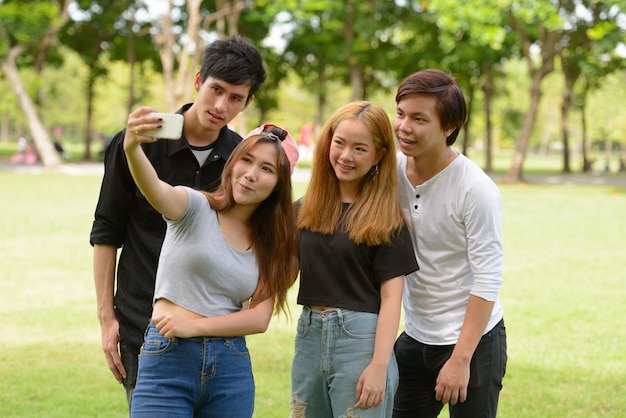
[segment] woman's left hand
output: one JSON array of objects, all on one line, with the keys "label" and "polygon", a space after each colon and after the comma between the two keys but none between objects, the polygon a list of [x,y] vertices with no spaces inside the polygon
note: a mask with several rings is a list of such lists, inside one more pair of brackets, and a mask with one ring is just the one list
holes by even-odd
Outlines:
[{"label": "woman's left hand", "polygon": [[377,366],[370,364],[363,372],[360,377],[357,386],[356,394],[359,401],[355,404],[355,408],[361,408],[365,409],[377,406],[383,401],[385,395],[387,371],[386,367]]},{"label": "woman's left hand", "polygon": [[184,319],[172,313],[167,313],[157,317],[153,317],[152,321],[156,326],[160,334],[166,338],[170,339],[175,337],[182,338],[190,338],[196,336],[196,331],[194,325],[195,320],[188,319]]}]

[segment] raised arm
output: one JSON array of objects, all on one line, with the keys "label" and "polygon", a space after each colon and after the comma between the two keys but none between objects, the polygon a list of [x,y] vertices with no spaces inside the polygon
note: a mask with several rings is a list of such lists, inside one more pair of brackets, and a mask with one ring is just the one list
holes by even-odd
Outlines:
[{"label": "raised arm", "polygon": [[129,115],[124,140],[124,149],[131,174],[140,191],[157,211],[169,219],[175,220],[181,217],[187,205],[187,193],[182,189],[171,185],[159,179],[158,174],[146,156],[141,146],[142,143],[150,143],[158,141],[154,137],[142,135],[142,132],[160,127],[161,123],[160,118],[149,115],[154,109],[147,107],[142,107]]}]

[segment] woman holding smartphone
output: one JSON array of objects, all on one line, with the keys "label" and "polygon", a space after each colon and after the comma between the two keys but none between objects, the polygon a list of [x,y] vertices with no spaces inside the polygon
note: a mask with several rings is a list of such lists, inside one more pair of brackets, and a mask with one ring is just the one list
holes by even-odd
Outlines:
[{"label": "woman holding smartphone", "polygon": [[213,193],[199,191],[185,186],[173,186],[160,180],[140,144],[158,140],[144,133],[160,126],[159,116],[146,115],[140,110],[130,115],[124,145],[130,171],[142,194],[167,221],[167,230],[160,256],[156,279],[153,312],[140,354],[138,377],[131,409],[131,417],[183,416],[190,417],[216,416],[238,418],[252,416],[254,401],[254,382],[245,335],[266,332],[273,311],[285,309],[287,291],[294,282],[298,267],[296,254],[297,236],[292,199],[290,168],[295,162],[294,155],[286,153],[277,135],[263,133],[248,136],[235,148],[224,169],[220,187]]}]

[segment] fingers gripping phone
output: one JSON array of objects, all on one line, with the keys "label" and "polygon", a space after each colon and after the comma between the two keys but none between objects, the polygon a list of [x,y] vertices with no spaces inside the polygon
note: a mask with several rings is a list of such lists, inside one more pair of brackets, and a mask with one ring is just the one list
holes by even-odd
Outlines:
[{"label": "fingers gripping phone", "polygon": [[152,116],[161,118],[161,128],[145,131],[143,134],[147,136],[152,136],[157,138],[174,140],[178,140],[182,135],[183,122],[184,118],[182,114],[156,113],[156,112],[149,115]]}]

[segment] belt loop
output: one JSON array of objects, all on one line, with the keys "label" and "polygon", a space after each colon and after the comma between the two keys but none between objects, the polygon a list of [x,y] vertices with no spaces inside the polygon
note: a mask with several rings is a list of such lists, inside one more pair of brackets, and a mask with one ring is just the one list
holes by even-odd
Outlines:
[{"label": "belt loop", "polygon": [[344,319],[343,310],[340,308],[336,308],[335,310],[337,314],[338,323],[342,325],[344,324]]},{"label": "belt loop", "polygon": [[303,306],[303,312],[305,315],[305,317],[307,325],[308,326],[311,324],[312,320],[312,310],[307,306]]}]

